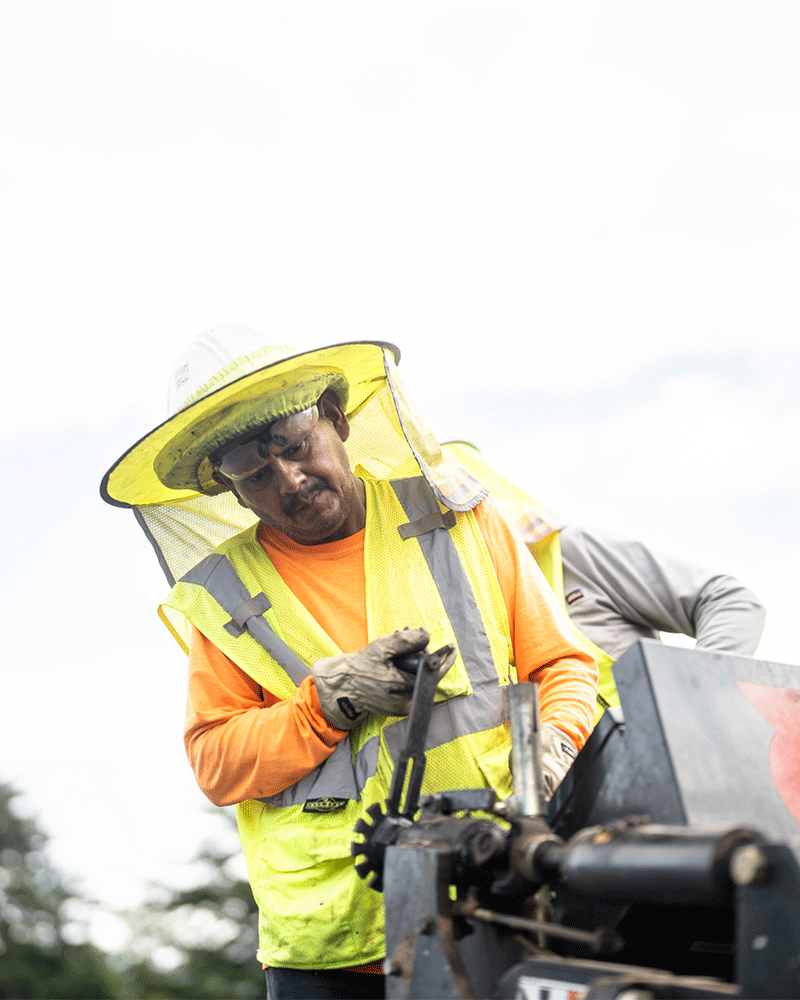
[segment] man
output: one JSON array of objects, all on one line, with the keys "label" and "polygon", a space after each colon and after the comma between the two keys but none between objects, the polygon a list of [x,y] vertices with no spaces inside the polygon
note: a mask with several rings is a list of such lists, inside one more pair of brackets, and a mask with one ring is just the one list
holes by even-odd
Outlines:
[{"label": "man", "polygon": [[106,475],[101,492],[110,503],[133,507],[171,579],[180,578],[160,610],[190,656],[185,743],[200,788],[218,805],[236,804],[243,849],[260,915],[260,959],[267,967],[268,996],[382,996],[382,898],[356,876],[349,850],[356,821],[371,804],[385,800],[397,754],[404,744],[411,682],[394,661],[399,654],[430,648],[439,652],[440,680],[430,726],[423,791],[492,786],[501,797],[511,791],[502,689],[510,682],[539,682],[545,785],[552,793],[590,731],[596,692],[597,666],[577,644],[538,568],[474,477],[443,455],[412,403],[397,369],[398,349],[383,343],[342,344],[298,354],[286,348],[253,347],[251,331],[226,328],[199,337],[172,373],[172,416],[126,453]]},{"label": "man", "polygon": [[642,638],[659,638],[659,632],[682,634],[695,639],[697,648],[749,655],[755,652],[764,627],[765,610],[757,596],[732,576],[708,570],[686,560],[661,554],[637,541],[618,539],[567,523],[495,471],[473,445],[460,441],[442,444],[442,452],[463,464],[486,486],[535,558],[570,619],[577,641],[595,656],[600,672],[596,718],[608,707],[620,705],[611,668],[616,659]]}]

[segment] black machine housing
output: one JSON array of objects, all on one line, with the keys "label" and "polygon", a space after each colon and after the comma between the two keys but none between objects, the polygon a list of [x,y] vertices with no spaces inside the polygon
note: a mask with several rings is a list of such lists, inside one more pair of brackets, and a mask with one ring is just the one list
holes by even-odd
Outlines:
[{"label": "black machine housing", "polygon": [[[725,654],[685,649],[645,639],[619,659],[613,668],[622,708],[606,711],[548,806],[521,812],[519,797],[499,804],[490,790],[456,791],[409,801],[401,812],[396,794],[386,815],[375,810],[352,847],[362,871],[384,894],[387,939],[386,984],[389,998],[459,998],[504,997],[522,1000],[701,997],[800,998],[800,668]],[[413,753],[417,789],[422,742],[418,726]]]}]

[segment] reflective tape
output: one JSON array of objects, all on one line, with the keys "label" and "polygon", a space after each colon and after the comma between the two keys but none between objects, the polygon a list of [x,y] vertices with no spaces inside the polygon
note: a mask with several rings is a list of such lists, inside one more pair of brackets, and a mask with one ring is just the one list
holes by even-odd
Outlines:
[{"label": "reflective tape", "polygon": [[[450,532],[439,526],[419,535],[417,539],[439,593],[456,638],[463,661],[474,689],[480,684],[496,682],[497,674],[490,645],[471,585]],[[390,483],[411,523],[439,513],[439,506],[430,487],[423,477],[395,480]]]},{"label": "reflective tape", "polygon": [[[228,626],[235,622],[235,612],[243,603],[252,608],[255,600],[250,594],[227,557],[221,554],[213,554],[203,560],[183,577],[181,581],[203,587],[232,619],[225,626],[231,634],[235,634]],[[310,673],[309,668],[297,654],[277,635],[262,613],[250,615],[244,624],[247,631],[286,672],[297,687]]]}]

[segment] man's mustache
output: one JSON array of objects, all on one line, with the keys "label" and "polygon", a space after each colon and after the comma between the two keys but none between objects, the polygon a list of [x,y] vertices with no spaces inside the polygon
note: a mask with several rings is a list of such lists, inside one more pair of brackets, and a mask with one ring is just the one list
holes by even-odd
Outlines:
[{"label": "man's mustache", "polygon": [[288,497],[283,504],[283,513],[287,516],[292,516],[305,506],[312,502],[319,493],[325,488],[325,484],[320,480],[316,480],[312,482],[304,484],[302,489]]}]

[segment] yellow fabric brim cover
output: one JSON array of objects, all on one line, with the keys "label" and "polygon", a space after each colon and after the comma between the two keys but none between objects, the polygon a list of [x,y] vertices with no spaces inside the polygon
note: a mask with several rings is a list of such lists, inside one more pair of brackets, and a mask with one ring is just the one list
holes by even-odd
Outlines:
[{"label": "yellow fabric brim cover", "polygon": [[386,380],[384,352],[391,352],[394,361],[399,360],[399,350],[393,345],[382,342],[352,342],[302,353],[265,366],[229,383],[188,405],[145,436],[117,461],[102,480],[101,493],[110,504],[126,507],[140,507],[181,501],[202,491],[196,470],[201,461],[227,441],[314,403],[326,388],[333,388],[342,399],[349,419],[363,407]]}]

